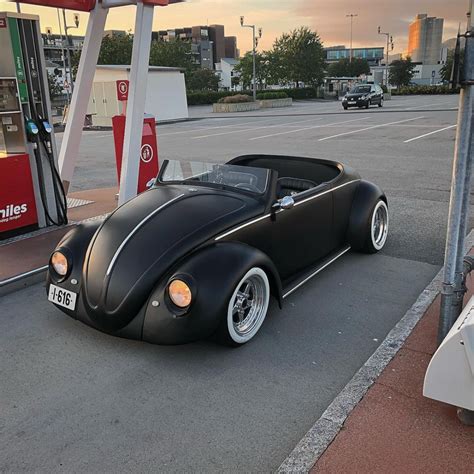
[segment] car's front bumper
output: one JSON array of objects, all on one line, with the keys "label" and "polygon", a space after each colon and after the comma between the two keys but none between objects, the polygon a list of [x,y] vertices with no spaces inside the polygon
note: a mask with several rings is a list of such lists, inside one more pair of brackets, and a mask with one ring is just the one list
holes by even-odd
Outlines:
[{"label": "car's front bumper", "polygon": [[367,106],[368,102],[369,104],[369,99],[356,99],[354,100],[343,100],[342,102],[343,106],[348,108],[351,107],[360,107]]}]

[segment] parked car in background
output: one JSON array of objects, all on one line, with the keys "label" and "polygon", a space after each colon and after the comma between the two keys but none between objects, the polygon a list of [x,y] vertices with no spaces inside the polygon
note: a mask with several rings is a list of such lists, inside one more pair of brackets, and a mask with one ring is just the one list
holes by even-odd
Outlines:
[{"label": "parked car in background", "polygon": [[368,109],[372,105],[377,105],[382,108],[383,104],[384,96],[381,86],[374,84],[366,84],[362,85],[355,85],[344,97],[342,103],[344,109],[346,110],[350,107],[356,107],[360,108],[364,107]]}]

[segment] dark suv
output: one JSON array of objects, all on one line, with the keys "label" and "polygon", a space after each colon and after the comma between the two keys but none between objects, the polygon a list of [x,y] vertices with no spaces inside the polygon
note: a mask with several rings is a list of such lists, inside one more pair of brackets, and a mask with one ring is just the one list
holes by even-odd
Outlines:
[{"label": "dark suv", "polygon": [[362,107],[369,108],[370,105],[377,105],[382,108],[383,104],[383,91],[380,86],[372,84],[356,85],[345,95],[342,101],[343,108],[346,110],[350,107]]}]

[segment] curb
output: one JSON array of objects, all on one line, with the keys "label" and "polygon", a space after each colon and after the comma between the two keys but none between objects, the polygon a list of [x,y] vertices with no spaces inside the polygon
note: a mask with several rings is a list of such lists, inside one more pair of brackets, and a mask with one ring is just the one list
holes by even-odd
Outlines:
[{"label": "curb", "polygon": [[[440,292],[444,268],[443,266],[438,273],[422,292],[412,306],[388,334],[380,345],[337,396],[279,467],[277,473],[309,472],[340,431],[347,418],[388,364],[402,347],[405,341]],[[471,230],[465,241],[465,253],[474,245],[474,230]]]}]

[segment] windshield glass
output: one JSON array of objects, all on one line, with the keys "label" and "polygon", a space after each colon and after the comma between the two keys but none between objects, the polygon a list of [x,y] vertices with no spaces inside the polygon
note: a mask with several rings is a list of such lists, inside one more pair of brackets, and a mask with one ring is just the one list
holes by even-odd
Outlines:
[{"label": "windshield glass", "polygon": [[167,183],[173,182],[183,184],[203,185],[210,184],[228,186],[259,194],[265,193],[268,181],[269,169],[223,164],[195,162],[183,162],[170,160],[161,171],[160,178],[160,182]]},{"label": "windshield glass", "polygon": [[371,86],[364,85],[362,86],[356,86],[353,88],[352,88],[350,92],[353,93],[369,93],[371,89]]}]

